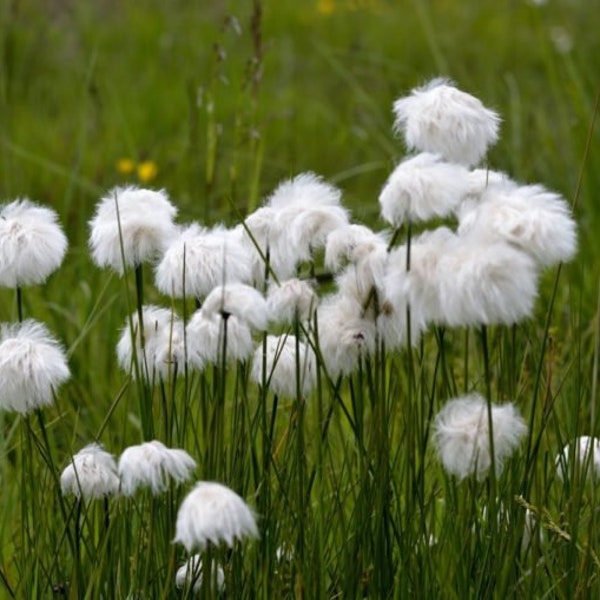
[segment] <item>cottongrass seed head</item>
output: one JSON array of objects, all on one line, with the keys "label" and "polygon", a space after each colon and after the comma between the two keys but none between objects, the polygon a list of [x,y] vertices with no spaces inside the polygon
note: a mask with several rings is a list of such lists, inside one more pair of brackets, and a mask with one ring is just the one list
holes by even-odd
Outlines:
[{"label": "cottongrass seed head", "polygon": [[58,268],[62,262],[68,245],[67,239],[58,221],[58,215],[52,209],[40,206],[26,199],[20,199],[0,206],[0,286],[13,287],[42,284],[50,274]]},{"label": "cottongrass seed head", "polygon": [[[265,382],[269,390],[277,395],[296,398],[298,389],[302,397],[308,396],[316,384],[316,358],[310,346],[300,341],[294,335],[285,335],[277,336],[269,335],[266,339],[265,348],[261,343],[257,348],[254,354],[251,373],[251,379],[261,385]],[[265,369],[263,373],[263,362]]]},{"label": "cottongrass seed head", "polygon": [[94,217],[89,221],[90,231],[89,245],[94,262],[100,267],[110,267],[120,275],[124,273],[126,267],[131,268],[156,258],[164,249],[176,234],[177,230],[173,220],[178,210],[169,200],[165,191],[157,191],[133,187],[116,187],[98,202]]},{"label": "cottongrass seed head", "polygon": [[296,318],[302,321],[306,321],[310,319],[314,313],[318,303],[318,297],[312,284],[310,281],[294,278],[282,282],[278,284],[274,282],[270,284],[267,295],[267,305],[268,313],[272,322],[290,325],[294,323]]},{"label": "cottongrass seed head", "polygon": [[116,463],[112,455],[103,449],[101,445],[93,443],[85,447],[72,457],[71,463],[63,470],[60,480],[63,495],[71,494],[77,498],[88,499],[98,499],[117,494],[119,490],[119,480]]},{"label": "cottongrass seed head", "polygon": [[269,323],[269,311],[266,299],[260,292],[251,286],[239,283],[233,283],[223,286],[218,286],[210,292],[202,305],[202,309],[206,315],[220,315],[225,318],[232,315],[246,323],[253,329],[259,331],[266,331]]},{"label": "cottongrass seed head", "polygon": [[52,403],[54,391],[71,376],[65,353],[61,345],[42,323],[30,319],[18,324],[0,324],[0,408],[21,413],[28,413],[38,408]]},{"label": "cottongrass seed head", "polygon": [[416,222],[425,221],[437,217],[445,217],[452,213],[469,193],[473,186],[468,170],[462,165],[445,162],[439,155],[428,153],[421,153],[400,163],[390,175],[379,196],[382,218],[396,228],[406,221]]},{"label": "cottongrass seed head", "polygon": [[220,364],[224,354],[226,362],[237,361],[243,361],[249,358],[255,349],[251,331],[246,322],[231,314],[226,320],[219,314],[211,313],[207,314],[204,308],[196,311],[188,323],[186,329],[187,353],[188,364],[195,370],[202,371],[207,364]]},{"label": "cottongrass seed head", "polygon": [[155,270],[155,281],[158,289],[165,294],[175,297],[189,297],[204,298],[214,287],[232,282],[250,283],[252,276],[251,257],[237,235],[221,226],[206,229],[194,223],[181,229],[179,233],[167,247]]},{"label": "cottongrass seed head", "polygon": [[168,448],[159,441],[156,440],[132,446],[125,449],[119,458],[118,465],[118,471],[121,483],[121,493],[126,496],[132,496],[139,488],[148,487],[154,496],[166,491],[170,479],[179,484],[190,479],[196,466],[195,460],[184,450]]},{"label": "cottongrass seed head", "polygon": [[259,534],[255,517],[252,511],[242,498],[231,489],[220,483],[203,481],[196,484],[184,499],[179,509],[177,517],[175,543],[181,543],[189,553],[194,549],[204,550],[209,542],[216,546],[223,543],[232,548],[236,540],[241,541],[245,538],[258,538]]},{"label": "cottongrass seed head", "polygon": [[[175,578],[175,584],[178,589],[187,588],[193,590],[196,594],[201,590],[203,582],[203,571],[202,558],[200,554],[194,554],[177,570]],[[223,591],[225,578],[223,569],[213,562],[211,568],[213,572],[213,580],[216,576],[216,585],[219,592]]]},{"label": "cottongrass seed head", "polygon": [[571,475],[577,472],[584,475],[593,480],[600,478],[600,441],[596,438],[589,436],[580,436],[565,445],[561,452],[557,456],[555,462],[558,476],[561,481],[568,479]]},{"label": "cottongrass seed head", "polygon": [[[183,322],[171,309],[150,305],[145,305],[142,311],[144,343],[143,347],[138,312],[131,314],[131,325],[129,319],[126,321],[117,344],[117,355],[119,366],[128,373],[135,359],[137,366],[142,378],[152,381],[156,374],[165,379],[174,373],[174,366],[183,365],[185,361],[184,329]],[[134,376],[137,371],[133,369]],[[131,326],[133,326],[133,337]]]},{"label": "cottongrass seed head", "polygon": [[[492,459],[488,415],[488,404],[484,398],[476,394],[449,400],[435,418],[433,440],[444,469],[450,474],[462,479],[474,474],[481,480],[487,475],[492,463]],[[491,404],[491,418],[492,422],[494,459],[496,475],[501,473],[504,461],[514,452],[527,432],[526,424],[516,408],[511,402],[503,405]]]},{"label": "cottongrass seed head", "polygon": [[497,113],[484,107],[480,100],[469,94],[458,90],[452,81],[442,78],[435,78],[424,86],[413,89],[409,96],[400,98],[394,102],[393,108],[395,115],[395,129],[404,135],[407,147],[414,150],[440,154],[446,161],[472,166],[480,162],[490,146],[497,142],[500,119]]}]

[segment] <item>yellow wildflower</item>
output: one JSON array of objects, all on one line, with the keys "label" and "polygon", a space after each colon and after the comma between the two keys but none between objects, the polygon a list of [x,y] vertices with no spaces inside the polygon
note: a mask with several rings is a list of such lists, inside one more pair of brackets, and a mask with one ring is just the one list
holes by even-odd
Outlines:
[{"label": "yellow wildflower", "polygon": [[137,171],[138,179],[143,183],[147,183],[151,181],[156,177],[158,172],[158,168],[155,162],[149,160],[141,162],[138,166]]},{"label": "yellow wildflower", "polygon": [[117,161],[116,165],[117,171],[121,174],[126,175],[130,174],[134,171],[135,167],[135,162],[128,158],[122,158]]},{"label": "yellow wildflower", "polygon": [[317,12],[322,15],[332,15],[335,11],[335,0],[318,0],[316,8]]}]

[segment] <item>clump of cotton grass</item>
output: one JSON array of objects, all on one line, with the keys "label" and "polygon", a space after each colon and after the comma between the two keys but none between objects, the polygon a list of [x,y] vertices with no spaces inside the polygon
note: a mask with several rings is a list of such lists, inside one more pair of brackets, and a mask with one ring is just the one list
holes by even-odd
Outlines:
[{"label": "clump of cotton grass", "polygon": [[12,202],[0,205],[0,285],[12,288],[41,284],[61,265],[68,245],[67,239],[58,221],[58,215],[53,209],[41,206],[26,199],[18,199]]},{"label": "clump of cotton grass", "polygon": [[358,368],[360,360],[374,353],[376,346],[376,327],[370,311],[366,315],[362,305],[355,298],[339,294],[335,294],[327,297],[322,301],[317,310],[316,318],[318,326],[318,338],[314,341],[318,347],[329,376],[334,379],[341,375],[349,375]]},{"label": "clump of cotton grass", "polygon": [[300,263],[310,261],[315,250],[323,247],[330,232],[348,224],[348,211],[340,205],[341,191],[313,173],[303,173],[293,178],[282,182],[267,200],[266,204],[247,217],[238,235],[253,257],[253,274],[255,282],[260,283],[265,280],[265,259],[268,255],[270,268],[279,280],[291,279]]},{"label": "clump of cotton grass", "polygon": [[410,95],[396,100],[393,106],[395,117],[394,128],[404,136],[407,147],[412,150],[440,154],[445,160],[469,166],[477,165],[486,154],[489,147],[497,141],[500,119],[497,113],[486,108],[479,99],[456,88],[452,81],[442,78],[435,78],[422,87],[413,89]]},{"label": "clump of cotton grass", "polygon": [[[177,570],[175,578],[175,584],[178,589],[187,587],[197,593],[201,590],[203,582],[203,568],[202,559],[200,554],[194,554]],[[217,590],[220,592],[224,590],[224,582],[225,578],[223,569],[219,566],[212,563],[213,578],[216,578]]]},{"label": "clump of cotton grass", "polygon": [[[492,457],[489,424],[488,404],[484,398],[476,393],[448,401],[435,418],[433,440],[444,469],[461,480],[474,474],[480,481],[487,475],[492,465]],[[496,476],[501,473],[504,462],[516,449],[527,432],[526,424],[515,406],[511,403],[501,405],[491,404],[491,416],[493,435],[493,460]]]},{"label": "clump of cotton grass", "polygon": [[564,447],[558,454],[555,461],[558,476],[561,481],[567,480],[570,474],[577,472],[582,473],[587,472],[592,480],[600,478],[600,441],[596,438],[589,436],[581,436],[568,443]]},{"label": "clump of cotton grass", "polygon": [[541,185],[520,186],[499,184],[487,187],[479,198],[463,203],[458,213],[459,219],[458,233],[463,236],[476,235],[491,242],[501,240],[509,243],[529,254],[542,267],[548,267],[554,264],[571,260],[576,252],[577,244],[576,226],[566,201],[558,194],[549,191]]},{"label": "clump of cotton grass", "polygon": [[254,353],[250,378],[261,386],[265,382],[269,390],[279,396],[295,398],[299,390],[302,397],[307,397],[315,387],[317,367],[315,355],[309,345],[302,342],[292,335],[284,335],[278,336],[268,335],[264,347],[260,344]]},{"label": "clump of cotton grass", "polygon": [[194,370],[202,371],[209,364],[220,365],[224,357],[227,362],[247,360],[254,352],[254,344],[250,327],[245,321],[232,314],[223,315],[218,313],[208,313],[203,309],[199,309],[193,315],[186,327],[187,355],[188,363]]},{"label": "clump of cotton grass", "polygon": [[55,392],[62,383],[69,379],[70,372],[63,347],[42,323],[30,319],[18,324],[0,324],[0,408],[25,414],[45,406],[52,404]]},{"label": "clump of cotton grass", "polygon": [[242,541],[246,538],[259,538],[259,533],[254,514],[250,508],[239,495],[225,485],[215,482],[201,482],[197,483],[184,499],[178,511],[174,543],[181,543],[189,553],[195,549],[204,550],[209,543],[217,546],[223,543],[232,548],[236,540]]},{"label": "clump of cotton grass", "polygon": [[244,322],[257,331],[266,331],[269,323],[269,311],[266,299],[261,293],[251,286],[239,283],[234,283],[214,288],[206,298],[202,306],[203,312],[209,316],[222,316],[226,318],[232,315]]},{"label": "clump of cotton grass", "polygon": [[479,238],[465,238],[459,237],[458,242],[453,244],[450,250],[438,258],[436,279],[439,287],[440,306],[442,314],[440,321],[448,326],[467,326],[481,324],[514,324],[530,316],[532,312],[537,294],[538,269],[533,259],[527,254],[505,242],[487,242]]},{"label": "clump of cotton grass", "polygon": [[203,228],[196,222],[180,230],[177,236],[169,244],[155,270],[155,280],[157,288],[165,294],[174,297],[192,296],[198,298],[204,298],[216,286],[234,282],[249,283],[252,278],[252,267],[249,253],[235,234],[221,226],[210,229]]},{"label": "clump of cotton grass", "polygon": [[138,369],[144,378],[151,380],[156,373],[165,380],[174,372],[176,365],[182,365],[185,361],[184,328],[183,323],[172,310],[152,305],[144,305],[142,311],[143,332],[140,328],[138,312],[131,315],[124,326],[117,345],[117,355],[119,366],[125,371],[129,371],[136,360]]},{"label": "clump of cotton grass", "polygon": [[318,304],[318,297],[311,281],[303,280],[297,278],[293,278],[288,280],[277,283],[274,282],[270,284],[267,295],[267,310],[271,321],[275,323],[287,325],[292,325],[297,318],[300,321],[306,321],[310,320]]},{"label": "clump of cotton grass", "polygon": [[93,260],[99,267],[109,267],[122,276],[126,268],[137,267],[143,263],[154,260],[176,234],[176,227],[173,220],[177,213],[177,209],[169,200],[165,191],[157,191],[130,186],[114,188],[98,202],[95,214],[89,223],[90,229],[89,244]]},{"label": "clump of cotton grass", "polygon": [[118,466],[121,493],[126,496],[132,496],[139,488],[148,487],[153,495],[157,495],[167,490],[170,478],[178,485],[190,479],[196,466],[195,460],[185,451],[181,449],[168,448],[158,440],[148,442],[126,448],[119,457]]},{"label": "clump of cotton grass", "polygon": [[405,160],[398,165],[389,177],[379,196],[382,218],[393,226],[398,227],[407,221],[414,222],[424,221],[437,217],[446,217],[452,213],[473,189],[473,183],[466,168],[461,165],[446,162],[438,155],[425,152]]},{"label": "clump of cotton grass", "polygon": [[99,444],[94,443],[85,447],[72,457],[71,462],[63,471],[60,478],[61,488],[63,495],[72,495],[79,499],[99,499],[118,494],[120,483],[116,463],[112,455]]}]

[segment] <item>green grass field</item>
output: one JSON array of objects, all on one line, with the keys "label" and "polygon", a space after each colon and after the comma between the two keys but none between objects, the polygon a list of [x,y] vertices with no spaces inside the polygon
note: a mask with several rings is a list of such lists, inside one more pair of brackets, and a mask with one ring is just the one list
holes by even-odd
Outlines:
[{"label": "green grass field", "polygon": [[[600,3],[575,0],[522,1],[382,0],[232,1],[168,0],[0,0],[0,202],[26,197],[57,210],[70,243],[63,266],[44,285],[23,289],[23,316],[41,321],[65,344],[72,376],[42,416],[0,412],[0,598],[184,598],[193,592],[175,588],[175,572],[188,556],[174,540],[176,510],[191,485],[170,488],[161,498],[147,494],[82,503],[61,495],[57,479],[74,453],[95,440],[115,455],[150,436],[186,449],[198,462],[195,480],[219,480],[239,493],[257,513],[260,540],[209,549],[204,558],[223,565],[226,587],[220,594],[204,585],[204,597],[249,598],[596,598],[600,593],[600,529],[597,486],[592,466],[562,482],[556,475],[555,456],[569,440],[582,435],[600,435],[597,409],[600,348],[599,141]],[[279,399],[250,380],[246,362],[225,370],[222,365],[155,387],[144,386],[118,368],[115,349],[120,332],[138,299],[133,271],[123,279],[93,265],[88,248],[89,223],[99,199],[114,186],[129,183],[165,189],[179,210],[177,221],[233,225],[258,207],[282,179],[311,170],[341,188],[353,221],[383,230],[377,197],[394,165],[406,154],[402,140],[392,132],[392,102],[429,78],[446,75],[502,115],[501,138],[488,155],[488,165],[523,183],[541,183],[567,198],[578,226],[579,248],[575,261],[543,273],[533,318],[513,327],[489,327],[483,347],[478,329],[430,330],[416,349],[379,355],[336,383],[323,376],[307,401]],[[515,401],[529,427],[528,436],[497,478],[456,480],[443,472],[431,442],[431,418],[449,398],[466,391],[490,392],[493,402]],[[0,288],[0,322],[17,321],[15,290]],[[144,302],[170,307],[173,302],[153,288],[151,269],[144,272]],[[193,313],[193,301],[175,301],[172,307],[181,315]],[[532,541],[522,544],[527,527]]]}]

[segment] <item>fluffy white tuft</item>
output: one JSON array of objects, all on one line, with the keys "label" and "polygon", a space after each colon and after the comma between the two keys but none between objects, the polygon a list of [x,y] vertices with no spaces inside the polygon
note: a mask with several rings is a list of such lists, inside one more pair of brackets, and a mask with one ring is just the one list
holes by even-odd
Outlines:
[{"label": "fluffy white tuft", "polygon": [[305,172],[281,183],[278,186],[267,200],[267,206],[277,209],[282,209],[295,204],[307,207],[332,206],[339,206],[341,202],[341,191],[334,186],[328,183],[321,177],[311,172]]},{"label": "fluffy white tuft", "polygon": [[165,379],[174,373],[174,367],[185,363],[184,328],[183,323],[171,309],[164,308],[151,305],[145,305],[142,311],[144,343],[143,348],[140,334],[139,317],[137,312],[131,315],[131,321],[134,334],[133,341],[129,318],[123,328],[117,347],[117,355],[119,366],[125,371],[129,371],[134,360],[137,360],[139,371],[146,380],[153,381],[156,374]]},{"label": "fluffy white tuft", "polygon": [[178,210],[172,205],[164,191],[156,191],[134,187],[116,187],[98,202],[94,216],[90,221],[90,233],[89,244],[94,262],[100,267],[109,267],[122,275],[126,267],[134,267],[144,262],[151,261],[163,250],[176,234],[176,227],[172,221]]},{"label": "fluffy white tuft", "polygon": [[452,81],[438,77],[424,86],[413,89],[410,95],[394,101],[393,109],[395,114],[395,129],[403,134],[408,148],[439,154],[449,161],[469,166],[473,166],[480,162],[490,146],[497,142],[500,119],[498,114],[484,107],[480,100],[456,88]]},{"label": "fluffy white tuft", "polygon": [[416,222],[429,220],[435,217],[444,217],[452,213],[464,198],[471,192],[473,185],[467,169],[463,166],[446,162],[438,155],[425,152],[401,162],[391,174],[379,196],[382,218],[395,227],[399,227],[406,221]]},{"label": "fluffy white tuft", "polygon": [[0,285],[7,287],[15,287],[39,284],[43,283],[51,273],[59,267],[63,260],[68,244],[67,239],[58,222],[58,215],[52,209],[40,206],[25,199],[20,199],[0,206]]},{"label": "fluffy white tuft", "polygon": [[97,499],[110,495],[117,494],[119,489],[119,478],[117,472],[117,466],[112,455],[104,450],[101,445],[93,443],[85,447],[72,457],[71,463],[63,470],[60,480],[63,495],[71,494],[78,498],[88,499],[93,498]]},{"label": "fluffy white tuft", "polygon": [[352,297],[336,294],[323,299],[317,310],[318,334],[318,347],[323,358],[329,376],[334,379],[341,375],[347,375],[351,373],[358,367],[360,359],[374,352],[376,344],[376,328],[373,320],[364,315],[363,306]]},{"label": "fluffy white tuft", "polygon": [[339,272],[346,263],[356,264],[366,258],[374,252],[387,249],[388,237],[386,233],[375,233],[366,226],[355,224],[349,224],[333,231],[327,236],[324,261],[325,266],[335,272]]},{"label": "fluffy white tuft", "polygon": [[[175,586],[180,589],[187,587],[197,593],[201,590],[203,582],[203,572],[202,559],[200,554],[194,554],[177,570],[175,578]],[[213,579],[216,575],[216,581],[218,592],[224,591],[224,582],[225,578],[223,569],[219,566],[213,563],[211,567],[213,572]]]},{"label": "fluffy white tuft", "polygon": [[272,283],[269,287],[267,298],[268,311],[271,321],[281,324],[292,324],[297,317],[300,321],[309,320],[312,316],[318,303],[318,297],[311,282],[294,278],[282,282],[279,284]]},{"label": "fluffy white tuft", "polygon": [[485,189],[479,200],[463,204],[459,213],[459,235],[476,235],[488,241],[502,240],[510,243],[528,253],[543,267],[571,260],[576,252],[577,244],[576,226],[566,201],[559,195],[547,190],[542,185],[515,186],[493,185]]},{"label": "fluffy white tuft", "polygon": [[538,270],[534,261],[529,255],[504,242],[487,243],[483,240],[459,237],[459,243],[453,244],[451,249],[439,258],[437,272],[442,315],[441,322],[451,326],[467,326],[477,324],[513,324],[531,315],[537,293]]},{"label": "fluffy white tuft", "polygon": [[212,290],[203,303],[202,308],[206,315],[233,315],[245,322],[252,328],[259,331],[266,331],[269,321],[269,312],[267,302],[263,295],[251,286],[239,283],[233,283],[223,286],[218,286]]},{"label": "fluffy white tuft", "polygon": [[70,377],[70,373],[65,353],[61,345],[50,333],[45,325],[30,319],[18,324],[0,324],[0,408],[21,413],[28,413],[43,406],[52,404],[53,395],[57,388]]},{"label": "fluffy white tuft", "polygon": [[566,444],[560,453],[556,456],[556,465],[558,477],[562,481],[568,478],[577,471],[584,474],[587,472],[587,476],[596,478],[600,477],[600,441],[596,438],[589,436],[581,436]]},{"label": "fluffy white tuft", "polygon": [[249,283],[252,279],[252,266],[249,253],[235,234],[220,226],[208,230],[195,223],[182,229],[177,237],[169,244],[156,268],[155,279],[157,287],[161,292],[174,297],[192,296],[203,298],[216,286],[232,282]]},{"label": "fluffy white tuft", "polygon": [[[488,412],[488,403],[478,393],[448,401],[435,418],[433,440],[444,468],[448,473],[461,479],[474,474],[481,480],[486,476],[492,464]],[[527,428],[523,419],[514,405],[509,403],[502,405],[491,404],[491,416],[493,436],[494,461],[497,475],[501,473],[505,459],[513,453],[527,432]]]},{"label": "fluffy white tuft", "polygon": [[[275,336],[269,335],[266,339],[266,345],[263,353],[263,344],[259,345],[254,354],[251,375],[251,379],[261,385],[265,381],[269,389],[275,394],[295,398],[298,390],[303,397],[308,396],[316,384],[316,375],[317,369],[315,355],[309,345],[297,340],[295,336],[289,335]],[[266,367],[263,373],[263,362]]]},{"label": "fluffy white tuft", "polygon": [[220,364],[225,350],[225,358],[227,362],[236,361],[244,361],[252,355],[254,348],[251,331],[246,322],[231,314],[226,320],[220,314],[207,314],[203,309],[196,311],[187,325],[186,331],[188,362],[191,367],[200,371],[204,369],[207,364]]},{"label": "fluffy white tuft", "polygon": [[173,479],[177,484],[189,480],[196,466],[196,462],[188,453],[181,449],[170,449],[159,441],[155,440],[126,448],[119,458],[118,469],[121,485],[121,493],[126,496],[131,496],[141,487],[149,487],[153,494],[157,495],[165,491],[168,487],[169,479]]},{"label": "fluffy white tuft", "polygon": [[241,497],[229,488],[219,483],[213,482],[199,482],[188,494],[184,499],[179,509],[177,517],[175,543],[181,543],[189,553],[194,549],[202,550],[210,543],[216,546],[223,543],[232,548],[236,540],[242,540],[246,538],[258,538],[259,534],[254,514]]},{"label": "fluffy white tuft", "polygon": [[435,230],[426,232],[411,240],[410,251],[410,268],[407,269],[408,248],[405,244],[395,249],[390,253],[381,296],[381,312],[378,318],[378,328],[389,349],[408,345],[407,310],[410,306],[410,340],[412,345],[417,344],[422,334],[431,323],[443,322],[442,300],[438,280],[438,264],[442,256],[455,244],[457,239],[454,233],[447,228],[441,227]]}]

